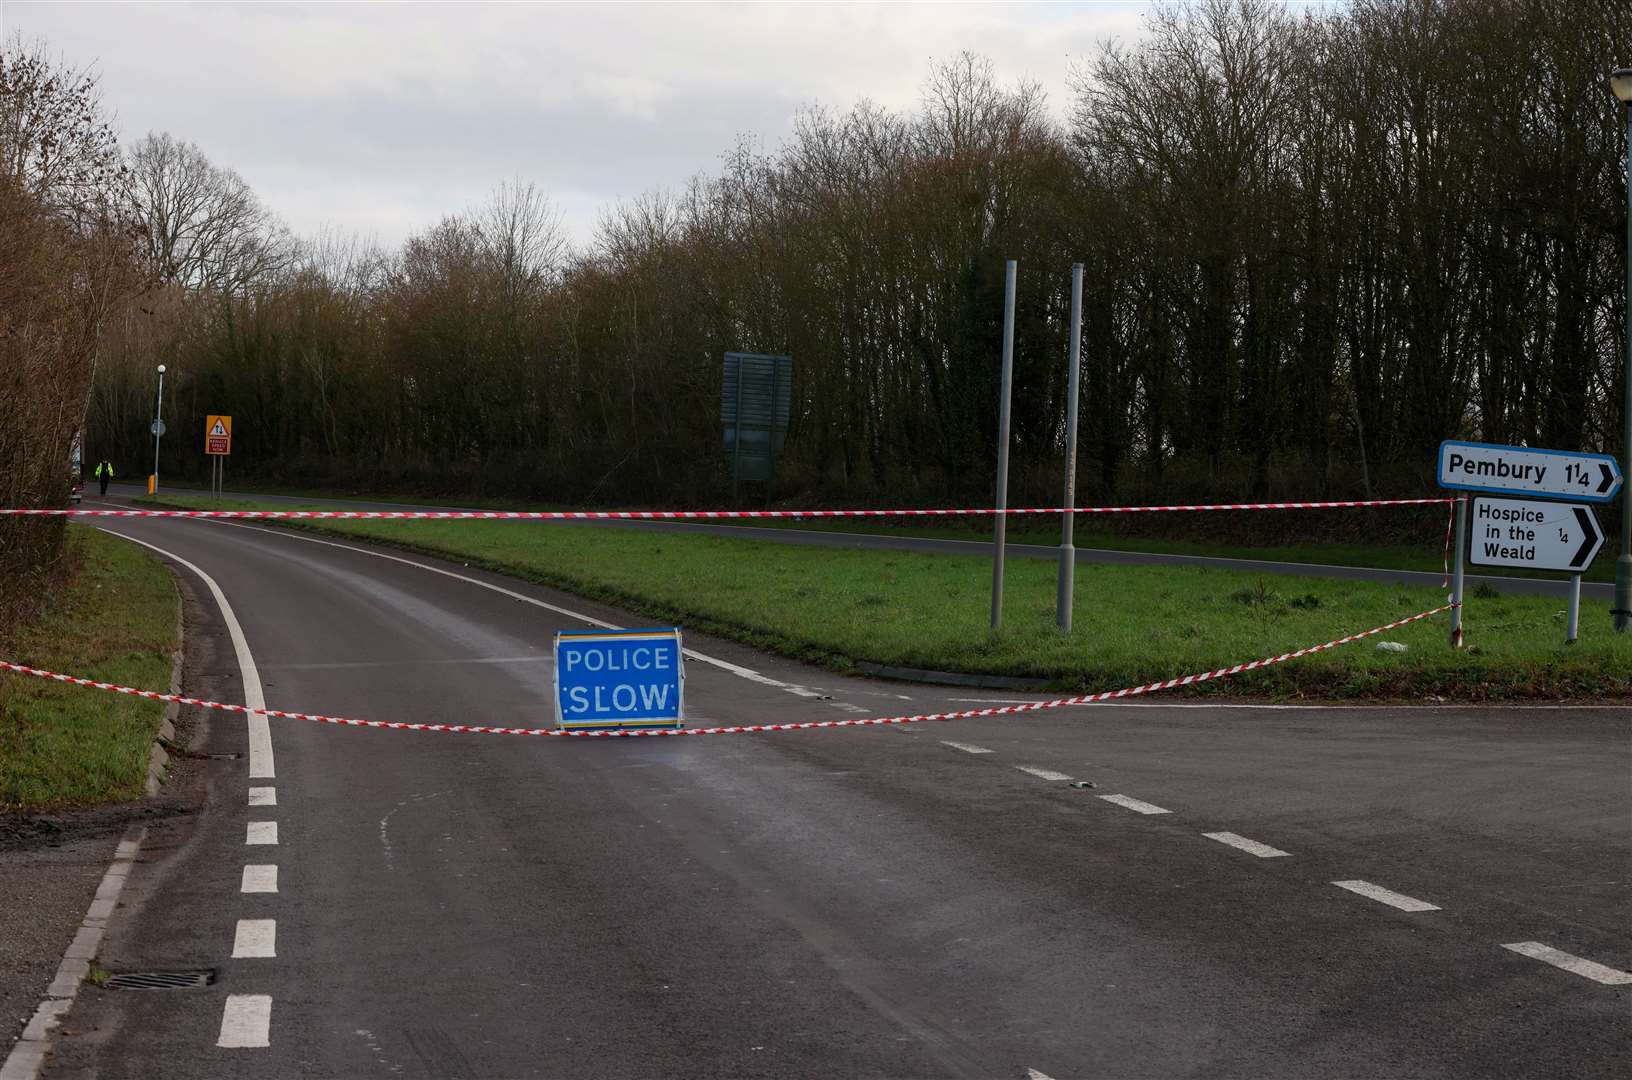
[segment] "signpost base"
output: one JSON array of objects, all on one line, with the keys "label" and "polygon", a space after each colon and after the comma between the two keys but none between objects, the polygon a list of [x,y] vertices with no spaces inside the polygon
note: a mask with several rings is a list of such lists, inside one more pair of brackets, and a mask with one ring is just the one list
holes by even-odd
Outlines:
[{"label": "signpost base", "polygon": [[1581,574],[1571,575],[1569,589],[1567,619],[1567,635],[1566,644],[1572,645],[1576,642],[1578,634],[1581,587]]}]

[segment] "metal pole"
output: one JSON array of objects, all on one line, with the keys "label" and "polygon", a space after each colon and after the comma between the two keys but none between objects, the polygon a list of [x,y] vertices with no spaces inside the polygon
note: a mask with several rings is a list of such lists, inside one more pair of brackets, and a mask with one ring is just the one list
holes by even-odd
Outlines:
[{"label": "metal pole", "polygon": [[991,628],[996,629],[1001,626],[1002,616],[1006,525],[1008,455],[1017,262],[1009,259],[1006,264],[1006,284],[1003,337],[996,491],[996,508],[994,532],[994,559]]},{"label": "metal pole", "polygon": [[1463,619],[1464,581],[1468,502],[1465,496],[1456,501],[1456,547],[1453,576],[1450,644],[1453,649],[1461,649],[1464,644]]},{"label": "metal pole", "polygon": [[155,493],[157,494],[159,469],[159,448],[162,419],[162,397],[165,368],[163,364],[158,367],[158,389],[154,430],[154,453],[153,484]]},{"label": "metal pole", "polygon": [[1581,588],[1581,574],[1571,575],[1568,598],[1567,625],[1567,635],[1566,644],[1574,644],[1578,636],[1580,602]]},{"label": "metal pole", "polygon": [[1627,122],[1626,162],[1628,210],[1627,243],[1627,353],[1624,377],[1623,426],[1623,477],[1621,528],[1621,550],[1617,560],[1613,612],[1615,632],[1625,633],[1632,624],[1632,101],[1627,101],[1624,109]]},{"label": "metal pole", "polygon": [[738,505],[738,498],[740,471],[742,423],[742,390],[745,373],[744,358],[738,356],[736,364],[736,383],[733,443],[733,469],[732,506],[735,510]]},{"label": "metal pole", "polygon": [[1075,495],[1082,300],[1083,264],[1077,263],[1072,266],[1067,410],[1065,470],[1062,533],[1059,561],[1057,596],[1057,626],[1068,634],[1072,628],[1074,599],[1074,503]]}]

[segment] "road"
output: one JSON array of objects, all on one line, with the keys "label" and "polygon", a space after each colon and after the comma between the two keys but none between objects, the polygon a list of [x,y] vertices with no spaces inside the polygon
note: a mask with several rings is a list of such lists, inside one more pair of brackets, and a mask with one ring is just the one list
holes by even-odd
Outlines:
[{"label": "road", "polygon": [[[1537,943],[1622,974],[1632,968],[1627,781],[1632,712],[1622,709],[1272,708],[1150,703],[907,726],[667,739],[571,740],[359,730],[276,719],[258,751],[242,718],[212,713],[202,751],[240,756],[209,763],[206,811],[151,830],[97,962],[111,971],[214,968],[217,981],[204,989],[132,993],[86,987],[66,1021],[48,1077],[1054,1077],[1266,1077],[1613,1076],[1624,1066],[1630,985],[1610,985],[1503,946]],[[270,706],[373,719],[543,726],[550,714],[552,634],[594,618],[629,626],[619,611],[454,565],[245,524],[119,520],[102,527],[159,547],[213,577],[235,612]],[[844,679],[688,633],[687,702],[695,721],[760,722],[931,711],[994,695]],[[220,610],[190,569],[188,692],[243,701],[247,687]]]},{"label": "road", "polygon": [[[834,547],[853,547],[992,557],[992,543],[983,541],[716,524],[677,521],[673,522],[597,522],[599,527],[717,534],[789,544]],[[1425,587],[1441,586],[1443,573],[1253,559],[1170,554],[1076,547],[1075,562],[1115,565],[1190,565],[1261,574],[1289,574],[1340,579],[1396,582]],[[226,492],[224,497],[295,506],[326,506],[356,510],[468,510],[477,508],[398,503],[385,501],[312,498]],[[1511,593],[1567,597],[1568,581],[1562,577],[1549,579],[1465,573],[1466,587],[1471,590],[1482,584]],[[1010,557],[1059,559],[1056,545],[1008,543],[1005,548]],[[1614,585],[1602,582],[1582,582],[1582,595],[1584,599],[1611,601]],[[112,485],[112,493],[129,499],[142,491],[136,485]]]}]

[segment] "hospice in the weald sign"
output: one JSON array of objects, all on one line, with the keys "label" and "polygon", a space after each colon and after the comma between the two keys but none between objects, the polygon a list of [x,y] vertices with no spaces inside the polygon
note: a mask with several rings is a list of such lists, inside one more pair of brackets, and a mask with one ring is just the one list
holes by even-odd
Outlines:
[{"label": "hospice in the weald sign", "polygon": [[556,723],[561,728],[679,727],[683,716],[683,655],[678,627],[657,629],[603,631],[564,631],[556,634],[555,649]]}]

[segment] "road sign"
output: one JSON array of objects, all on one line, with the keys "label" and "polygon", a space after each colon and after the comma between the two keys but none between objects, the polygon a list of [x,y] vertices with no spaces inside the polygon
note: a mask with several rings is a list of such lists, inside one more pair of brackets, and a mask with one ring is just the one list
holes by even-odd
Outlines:
[{"label": "road sign", "polygon": [[740,353],[724,354],[721,403],[725,450],[731,456],[733,480],[774,480],[776,460],[782,452],[789,423],[791,405],[792,359],[788,356]]},{"label": "road sign", "polygon": [[1470,559],[1474,564],[1581,573],[1589,567],[1603,545],[1605,537],[1590,506],[1535,500],[1475,498],[1472,503],[1473,536]]},{"label": "road sign", "polygon": [[678,628],[634,630],[558,632],[555,641],[556,724],[562,728],[593,729],[680,726],[683,714],[683,657]]},{"label": "road sign", "polygon": [[164,435],[167,429],[165,423],[161,420],[154,420],[150,425],[150,433],[157,437]]},{"label": "road sign", "polygon": [[1537,449],[1446,440],[1439,450],[1438,484],[1444,488],[1576,499],[1598,503],[1611,502],[1623,482],[1619,466],[1613,455]]},{"label": "road sign", "polygon": [[232,416],[211,414],[206,418],[206,453],[210,455],[230,455],[231,447]]}]

